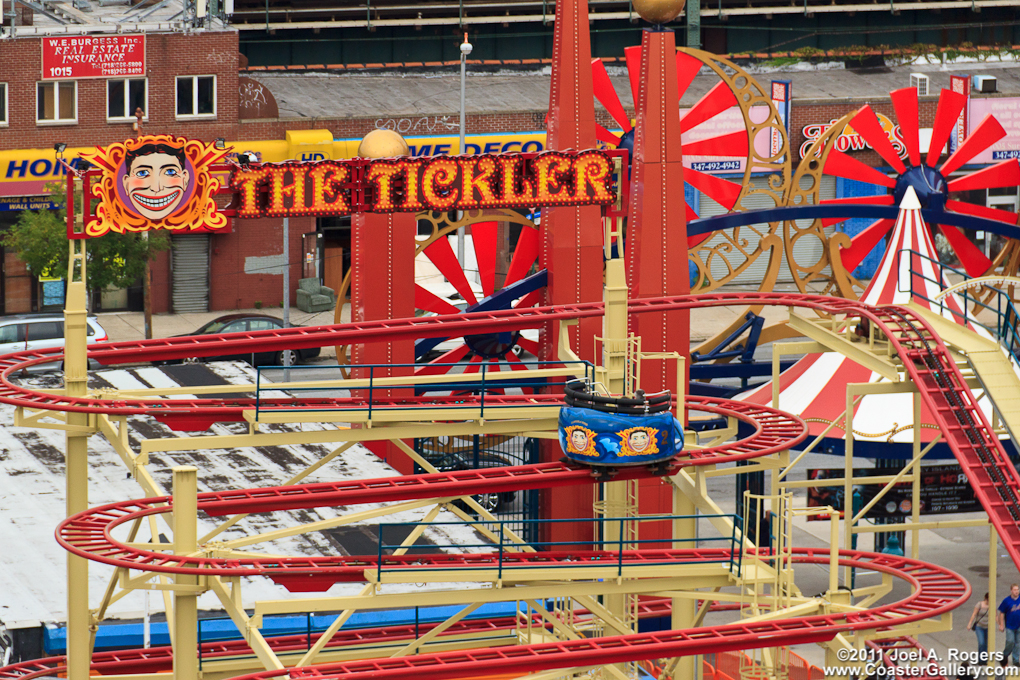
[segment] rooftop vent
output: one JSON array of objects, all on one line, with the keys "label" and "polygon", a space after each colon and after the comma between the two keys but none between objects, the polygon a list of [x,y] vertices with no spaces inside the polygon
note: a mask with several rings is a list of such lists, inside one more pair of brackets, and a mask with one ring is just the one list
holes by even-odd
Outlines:
[{"label": "rooftop vent", "polygon": [[997,91],[997,81],[994,76],[986,75],[976,75],[972,77],[973,89],[978,92],[985,93],[993,93]]},{"label": "rooftop vent", "polygon": [[927,75],[920,73],[910,73],[910,86],[917,88],[919,96],[927,96],[929,92],[929,78]]}]

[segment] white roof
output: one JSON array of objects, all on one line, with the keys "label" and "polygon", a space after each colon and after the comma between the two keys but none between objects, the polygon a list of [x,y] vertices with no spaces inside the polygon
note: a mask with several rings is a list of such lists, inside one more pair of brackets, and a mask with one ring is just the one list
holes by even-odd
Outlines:
[{"label": "white roof", "polygon": [[[0,620],[10,628],[32,627],[42,622],[66,622],[65,552],[57,543],[53,534],[65,514],[64,433],[59,430],[12,427],[14,407],[0,403],[0,547],[0,571],[4,586],[0,591]],[[168,495],[171,490],[171,467],[192,464],[198,467],[199,492],[279,485],[332,450],[326,445],[302,445],[150,454],[149,470]],[[89,438],[89,501],[92,506],[146,496],[129,476],[115,451],[101,435]],[[399,474],[361,445],[356,445],[306,479],[310,482],[393,476]],[[253,531],[266,531],[338,516],[347,510],[342,507],[253,515],[242,522],[243,530],[226,532],[217,539],[238,537]],[[142,368],[98,371],[92,375],[91,384],[124,389],[178,385],[162,368]],[[283,555],[337,555],[339,550],[321,533],[315,532],[245,549]],[[242,592],[246,608],[258,600],[295,598],[317,594],[293,594],[266,578],[245,579]],[[177,433],[147,417],[128,418],[131,444],[137,450],[139,439],[168,438],[190,433]],[[479,543],[479,536],[463,526],[427,530],[426,535],[439,545]],[[254,382],[253,370],[245,364],[228,362],[208,364],[210,371],[228,383]],[[90,605],[98,606],[113,568],[95,563],[89,564]],[[143,611],[143,593],[137,590],[110,607],[110,618],[138,618]],[[419,521],[429,508],[384,517],[369,524]],[[219,435],[246,433],[244,423],[213,424],[209,433]],[[330,595],[356,594],[363,584],[334,584]],[[204,609],[222,609],[217,599],[208,592],[198,602]],[[57,375],[33,377],[35,383],[59,385]],[[199,536],[215,527],[213,523],[200,515]],[[162,596],[150,597],[151,612],[162,611]],[[306,430],[323,430],[331,427],[314,423],[301,426]],[[297,426],[273,425],[273,431],[297,430]],[[454,515],[442,512],[436,521],[455,521]],[[162,520],[158,530],[172,535]],[[148,532],[143,529],[138,540],[149,540]],[[358,510],[379,506],[359,505]],[[407,590],[421,590],[412,583]]]}]

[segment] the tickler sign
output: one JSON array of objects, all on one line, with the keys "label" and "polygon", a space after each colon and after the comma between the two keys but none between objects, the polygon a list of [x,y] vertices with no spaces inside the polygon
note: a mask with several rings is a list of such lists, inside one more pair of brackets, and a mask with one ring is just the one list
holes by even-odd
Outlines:
[{"label": "the tickler sign", "polygon": [[245,218],[320,215],[344,215],[356,212],[380,213],[465,210],[486,208],[609,205],[617,200],[612,191],[613,163],[608,155],[599,150],[528,154],[482,155],[447,157],[381,159],[377,160],[357,159],[308,163],[292,162],[237,169],[231,176],[231,185],[240,195],[236,216]]},{"label": "the tickler sign", "polygon": [[[165,229],[178,232],[205,232],[228,231],[230,215],[240,218],[345,215],[357,212],[381,213],[466,210],[488,208],[611,205],[618,199],[613,192],[614,164],[609,154],[599,150],[481,155],[333,160],[236,165],[233,171],[223,161],[231,149],[216,149],[212,144],[168,135],[151,135],[96,149],[95,153],[82,155],[95,168],[85,173],[85,182],[95,208],[84,220],[84,233],[74,233],[69,222],[69,238],[91,238],[113,231],[121,233]],[[214,196],[223,192],[236,194],[228,210],[219,210]]]}]

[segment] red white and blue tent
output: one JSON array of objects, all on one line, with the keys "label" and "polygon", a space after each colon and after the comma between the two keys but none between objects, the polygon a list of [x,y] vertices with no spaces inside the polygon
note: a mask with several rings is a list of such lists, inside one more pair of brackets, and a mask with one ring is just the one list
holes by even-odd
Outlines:
[{"label": "red white and blue tent", "polygon": [[[911,301],[960,324],[964,318],[963,302],[953,294],[943,301],[943,308],[931,302],[947,285],[938,270],[937,255],[930,231],[921,216],[921,207],[913,188],[908,188],[900,204],[900,209],[885,255],[876,273],[860,300],[871,305],[904,305]],[[872,383],[885,380],[882,376],[838,353],[829,353],[807,355],[781,374],[779,409],[802,416],[810,425],[811,441],[835,420],[840,421],[828,432],[827,439],[815,451],[842,454],[845,421],[842,415],[846,407],[846,385],[852,383]],[[858,402],[853,417],[855,455],[879,458],[912,458],[913,408],[911,394],[867,395]],[[737,397],[741,400],[767,404],[771,401],[772,383],[768,382]],[[938,430],[926,409],[922,406],[922,442],[930,442],[937,436]],[[945,445],[937,445],[929,457],[952,457]],[[981,398],[980,406],[990,418],[992,407],[987,398]],[[969,328],[989,338],[983,328],[967,323]],[[922,257],[911,256],[907,251],[919,252]]]}]

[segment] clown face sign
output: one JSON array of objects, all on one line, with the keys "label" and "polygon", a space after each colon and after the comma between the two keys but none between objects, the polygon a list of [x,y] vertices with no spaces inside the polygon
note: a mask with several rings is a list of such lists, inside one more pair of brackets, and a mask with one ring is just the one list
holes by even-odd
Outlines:
[{"label": "clown face sign", "polygon": [[123,188],[131,207],[139,214],[153,221],[161,220],[176,211],[190,186],[190,176],[187,159],[182,148],[164,144],[154,144],[150,143],[128,152],[124,160]]},{"label": "clown face sign", "polygon": [[94,215],[86,219],[85,230],[88,237],[99,236],[108,232],[146,231],[152,229],[166,229],[176,231],[213,231],[227,226],[227,218],[218,211],[213,197],[220,187],[219,181],[211,175],[210,168],[228,153],[203,142],[167,135],[150,135],[97,149],[97,153],[85,155],[85,159],[102,171],[98,182],[90,186],[91,196],[100,200]]}]

